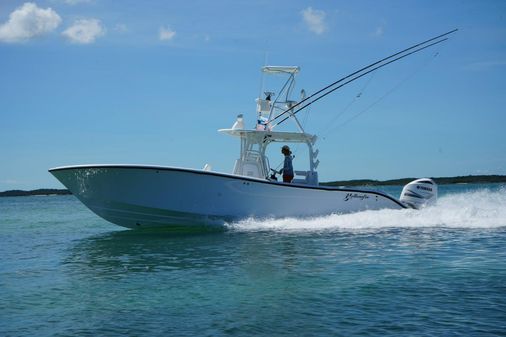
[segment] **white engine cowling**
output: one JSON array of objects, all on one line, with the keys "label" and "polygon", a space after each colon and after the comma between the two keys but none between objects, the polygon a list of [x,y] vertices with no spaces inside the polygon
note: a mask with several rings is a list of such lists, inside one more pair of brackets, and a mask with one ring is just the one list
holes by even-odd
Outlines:
[{"label": "white engine cowling", "polygon": [[430,205],[435,203],[437,199],[437,185],[432,179],[426,178],[421,178],[413,181],[405,185],[401,193],[400,200],[402,202],[408,206],[415,209],[419,209],[425,206]]}]

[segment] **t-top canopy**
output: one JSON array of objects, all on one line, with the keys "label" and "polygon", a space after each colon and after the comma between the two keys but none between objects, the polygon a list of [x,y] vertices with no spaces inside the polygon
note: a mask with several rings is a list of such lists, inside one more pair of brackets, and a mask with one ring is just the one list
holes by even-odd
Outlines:
[{"label": "t-top canopy", "polygon": [[219,129],[218,132],[242,138],[248,138],[251,140],[256,140],[257,143],[265,142],[266,138],[272,141],[286,142],[299,143],[309,143],[313,144],[316,142],[317,136],[311,134],[299,132],[272,131],[243,130],[234,129]]},{"label": "t-top canopy", "polygon": [[275,74],[276,73],[283,73],[296,74],[300,71],[300,67],[296,66],[265,66],[263,67],[262,68],[262,72],[267,73]]}]

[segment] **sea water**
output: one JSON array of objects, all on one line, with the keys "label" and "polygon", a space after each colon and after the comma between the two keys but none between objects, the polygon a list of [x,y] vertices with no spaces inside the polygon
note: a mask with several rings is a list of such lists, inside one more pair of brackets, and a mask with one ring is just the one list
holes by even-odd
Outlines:
[{"label": "sea water", "polygon": [[[506,336],[506,187],[499,185],[470,185],[440,186],[440,198],[436,206],[420,210],[386,210],[304,219],[246,220],[228,225],[216,232],[131,231],[111,224],[97,217],[71,196],[56,196],[0,198],[0,336],[345,336]],[[386,191],[398,196],[401,187],[389,187]]]}]

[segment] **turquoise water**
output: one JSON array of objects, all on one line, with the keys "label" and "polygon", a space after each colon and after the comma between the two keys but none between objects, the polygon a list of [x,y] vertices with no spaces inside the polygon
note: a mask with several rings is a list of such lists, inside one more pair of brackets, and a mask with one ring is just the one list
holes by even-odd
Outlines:
[{"label": "turquoise water", "polygon": [[[305,336],[492,336],[506,335],[506,189],[498,185],[459,185],[440,187],[441,197],[437,205],[420,211],[380,211],[306,219],[257,220],[251,219],[228,225],[222,231],[202,233],[143,232],[124,230],[95,216],[71,196],[0,198],[0,336],[251,336],[255,335],[274,336],[288,335]],[[387,192],[398,195],[400,187],[390,187]]]}]

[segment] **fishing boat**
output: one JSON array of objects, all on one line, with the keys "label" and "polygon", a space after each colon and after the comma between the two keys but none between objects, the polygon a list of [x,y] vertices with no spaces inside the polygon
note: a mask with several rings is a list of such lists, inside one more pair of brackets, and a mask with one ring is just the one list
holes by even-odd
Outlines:
[{"label": "fishing boat", "polygon": [[[245,128],[244,115],[238,115],[231,128],[219,129],[220,133],[238,138],[240,145],[240,152],[231,173],[214,172],[208,164],[201,169],[161,166],[114,164],[75,165],[52,168],[48,170],[85,205],[99,216],[110,222],[127,228],[213,226],[253,218],[311,217],[364,211],[369,210],[419,208],[435,203],[437,196],[437,186],[433,180],[426,178],[418,179],[406,185],[398,199],[380,191],[323,186],[319,182],[317,169],[320,163],[316,147],[317,135],[306,132],[296,115],[320,99],[351,82],[393,62],[447,40],[454,30],[405,49],[373,63],[336,81],[307,97],[302,90],[299,100],[292,99],[296,76],[301,70],[296,66],[265,66],[261,68],[264,75],[284,76],[286,80],[278,93],[265,91],[256,100],[256,121],[251,128]],[[306,147],[308,170],[294,170],[295,178],[289,182],[278,181],[279,170],[271,165],[267,154],[270,146],[280,148],[280,144]],[[294,121],[295,130],[287,131],[279,130],[279,125],[288,120]]]}]

